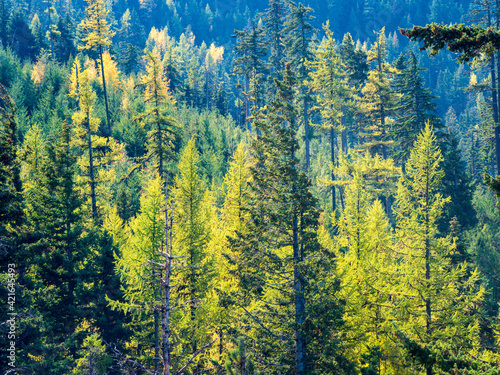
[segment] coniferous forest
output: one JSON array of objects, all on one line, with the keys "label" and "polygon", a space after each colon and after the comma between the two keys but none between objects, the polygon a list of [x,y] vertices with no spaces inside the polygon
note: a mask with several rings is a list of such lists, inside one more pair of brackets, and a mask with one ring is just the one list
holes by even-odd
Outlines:
[{"label": "coniferous forest", "polygon": [[0,373],[23,375],[197,375],[383,375],[499,375],[500,369],[500,1],[496,0],[253,0],[0,0]]}]

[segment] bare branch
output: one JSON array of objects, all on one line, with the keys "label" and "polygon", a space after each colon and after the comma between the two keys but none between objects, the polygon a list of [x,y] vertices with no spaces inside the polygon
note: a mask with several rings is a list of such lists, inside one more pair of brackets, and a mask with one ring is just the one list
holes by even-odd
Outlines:
[{"label": "bare branch", "polygon": [[193,363],[194,359],[200,354],[213,345],[220,337],[217,337],[216,339],[202,347],[193,354],[186,364],[177,371],[175,375],[182,374],[182,373],[189,365]]}]

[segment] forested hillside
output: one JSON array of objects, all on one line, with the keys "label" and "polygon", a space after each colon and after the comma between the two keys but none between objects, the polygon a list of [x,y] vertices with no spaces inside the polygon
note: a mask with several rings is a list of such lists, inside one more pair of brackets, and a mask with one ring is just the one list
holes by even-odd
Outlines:
[{"label": "forested hillside", "polygon": [[500,153],[500,2],[488,0],[461,1],[291,0],[113,0],[0,0],[0,325],[0,373],[25,375],[184,374],[279,375],[500,374],[499,302],[500,298]]}]

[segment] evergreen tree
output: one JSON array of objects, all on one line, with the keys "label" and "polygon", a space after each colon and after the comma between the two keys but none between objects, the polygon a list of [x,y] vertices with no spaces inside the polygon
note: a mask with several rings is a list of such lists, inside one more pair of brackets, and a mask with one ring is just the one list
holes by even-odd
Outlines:
[{"label": "evergreen tree", "polygon": [[[46,159],[41,162],[40,172],[31,183],[35,185],[30,194],[30,203],[27,209],[27,229],[31,233],[28,241],[23,242],[23,252],[29,255],[29,267],[26,273],[26,286],[23,297],[29,304],[35,317],[34,321],[26,321],[30,331],[31,343],[29,352],[22,352],[23,359],[32,371],[50,374],[69,373],[71,366],[71,356],[76,354],[79,341],[77,327],[85,315],[86,288],[85,283],[88,270],[85,266],[86,252],[91,249],[88,234],[84,233],[83,223],[80,208],[82,202],[75,189],[74,173],[76,160],[70,151],[70,135],[68,126],[63,124],[60,138],[47,143]],[[42,358],[41,361],[29,360],[29,355]],[[49,337],[45,332],[51,332]]]},{"label": "evergreen tree", "polygon": [[[240,254],[237,271],[243,295],[232,300],[242,311],[240,320],[248,337],[255,339],[255,347],[259,352],[255,363],[267,373],[276,374],[284,371],[297,374],[314,373],[333,373],[337,341],[331,339],[328,346],[316,345],[323,335],[318,332],[333,334],[338,327],[338,303],[334,297],[335,282],[332,277],[325,277],[333,265],[319,244],[315,229],[318,225],[318,213],[315,206],[316,202],[309,191],[309,183],[306,175],[299,171],[298,161],[295,155],[298,149],[298,143],[296,138],[297,114],[293,106],[293,85],[297,81],[288,65],[282,81],[277,81],[278,86],[277,97],[266,110],[266,116],[259,114],[255,124],[262,131],[252,144],[254,161],[251,171],[250,199],[248,207],[248,217],[245,221],[245,230],[237,232],[236,238],[231,240],[233,250]],[[314,315],[322,306],[328,306],[330,314]],[[322,273],[323,284],[316,278]],[[248,309],[244,306],[252,303],[252,308]],[[319,351],[320,347],[329,353]]]},{"label": "evergreen tree", "polygon": [[[351,35],[347,32],[343,38],[342,42],[339,47],[339,51],[342,61],[345,66],[345,70],[347,75],[347,82],[349,86],[357,96],[361,96],[361,89],[365,82],[368,76],[368,72],[370,68],[367,61],[367,52],[359,47],[356,47]],[[352,108],[346,107],[341,118],[342,132],[341,130],[342,149],[345,154],[348,150],[348,144],[355,142],[357,137],[356,132],[358,125],[354,123],[357,107]]]},{"label": "evergreen tree", "polygon": [[306,171],[309,171],[310,165],[310,138],[311,136],[309,126],[309,110],[310,98],[307,92],[305,84],[309,71],[307,67],[306,61],[311,61],[314,57],[312,48],[312,38],[316,31],[311,24],[313,9],[305,6],[300,3],[296,5],[292,2],[289,3],[290,11],[285,26],[287,37],[286,43],[287,47],[287,55],[293,68],[297,70],[298,74],[298,78],[301,84],[300,88],[302,99],[303,111],[302,115],[305,135],[305,163]]},{"label": "evergreen tree", "polygon": [[174,93],[182,90],[183,84],[180,76],[181,72],[180,71],[181,69],[179,65],[178,57],[174,53],[174,49],[170,46],[166,52],[165,57],[163,62],[164,66],[165,75],[169,83],[170,88]]},{"label": "evergreen tree", "polygon": [[35,46],[34,42],[35,40],[21,10],[15,8],[10,15],[7,25],[7,45],[22,59],[26,58],[31,59],[35,59],[35,52],[33,48]]},{"label": "evergreen tree", "polygon": [[106,110],[106,116],[108,131],[108,136],[111,136],[111,126],[108,105],[108,101],[105,76],[104,71],[103,53],[106,47],[111,46],[111,38],[116,34],[110,30],[110,26],[107,22],[108,11],[105,2],[102,0],[86,0],[88,4],[86,11],[86,18],[82,21],[81,26],[86,35],[82,40],[85,44],[85,45],[77,47],[81,50],[96,50],[99,56],[101,67],[101,72],[104,98]]},{"label": "evergreen tree", "polygon": [[147,61],[146,74],[141,77],[141,83],[144,87],[144,92],[145,112],[137,118],[143,120],[144,126],[148,132],[147,136],[148,140],[148,154],[145,158],[149,161],[153,159],[156,165],[160,178],[165,179],[166,163],[170,160],[174,159],[174,152],[179,142],[179,126],[175,120],[167,114],[169,107],[172,107],[175,102],[169,91],[169,84],[165,77],[164,69],[157,52],[150,53],[148,50],[146,55]]},{"label": "evergreen tree", "polygon": [[7,0],[0,0],[0,42],[2,43],[2,47],[7,45],[7,24],[9,16],[8,5]]},{"label": "evergreen tree", "polygon": [[[217,292],[213,302],[214,308],[219,326],[219,358],[227,354],[229,358],[226,363],[226,367],[230,366],[234,369],[234,361],[231,357],[230,351],[234,340],[241,333],[238,328],[239,313],[231,308],[231,298],[238,294],[240,287],[235,273],[240,257],[239,252],[233,250],[230,245],[230,238],[234,238],[236,231],[245,231],[245,221],[249,218],[245,208],[249,202],[249,187],[250,173],[248,155],[244,144],[240,143],[233,155],[223,182],[224,196],[224,202],[218,215],[219,208],[215,205],[211,205],[213,210],[209,224],[210,232],[206,247],[207,254],[217,266],[210,281],[209,289]],[[238,361],[238,369],[242,370],[241,366],[245,366],[246,359],[241,357]],[[245,345],[243,338],[241,343]]]},{"label": "evergreen tree", "polygon": [[397,150],[394,156],[396,160],[400,160],[403,165],[410,154],[410,151],[424,126],[427,121],[437,130],[443,127],[441,121],[435,116],[436,104],[434,103],[435,97],[431,94],[430,90],[425,88],[419,73],[425,69],[418,68],[418,63],[414,54],[410,51],[409,58],[409,64],[402,54],[395,63],[395,68],[399,71],[393,83],[395,91],[402,96],[395,110],[397,114],[394,122],[391,127],[391,136],[398,144]]},{"label": "evergreen tree", "polygon": [[[319,110],[323,120],[320,126],[329,132],[330,140],[330,160],[333,168],[336,163],[335,156],[337,145],[337,134],[341,130],[340,120],[343,116],[343,112],[348,104],[348,98],[352,97],[352,92],[347,83],[345,66],[342,62],[329,27],[328,21],[324,27],[326,33],[326,37],[319,46],[315,54],[315,59],[308,66],[312,71],[308,74],[312,80],[308,83],[312,90],[318,94],[317,98]],[[332,211],[336,210],[335,186],[332,184]],[[333,182],[335,178],[332,170],[331,178]]]},{"label": "evergreen tree", "polygon": [[[165,222],[165,215],[163,211],[165,204],[162,179],[157,176],[148,182],[141,200],[140,214],[132,220],[128,226],[124,226],[122,220],[115,214],[109,218],[106,226],[110,228],[113,234],[115,243],[120,246],[121,254],[117,260],[118,270],[125,292],[124,297],[125,301],[109,301],[113,309],[121,309],[126,313],[131,312],[134,318],[132,325],[138,341],[136,357],[145,365],[150,365],[147,352],[154,349],[154,369],[158,372],[160,357],[159,316],[161,297],[161,262],[164,258]],[[146,330],[140,328],[147,324]]]},{"label": "evergreen tree", "polygon": [[20,224],[23,217],[20,172],[17,157],[17,149],[18,145],[17,132],[17,128],[15,118],[15,106],[6,89],[0,85],[0,186],[0,242],[1,254],[3,255],[9,248],[5,242],[8,238],[13,225]]},{"label": "evergreen tree", "polygon": [[127,9],[121,18],[120,22],[121,26],[117,33],[120,40],[120,61],[126,74],[130,74],[136,71],[139,64],[140,48],[138,47],[139,43],[137,35],[142,30],[134,30],[134,26],[138,27],[137,23],[133,26],[132,21],[132,15],[129,9]]},{"label": "evergreen tree", "polygon": [[188,306],[189,313],[185,314],[180,323],[179,329],[183,344],[179,347],[179,355],[184,356],[194,354],[206,338],[206,330],[210,327],[202,325],[204,310],[203,304],[206,293],[210,270],[207,266],[205,248],[205,244],[208,239],[205,218],[203,214],[202,204],[204,199],[204,187],[199,172],[199,155],[196,149],[194,139],[191,139],[182,154],[179,164],[179,174],[175,179],[173,192],[174,208],[174,218],[177,228],[174,232],[174,239],[177,253],[185,257],[181,263],[184,268],[176,279],[179,302]]},{"label": "evergreen tree", "polygon": [[97,220],[96,186],[96,172],[94,166],[94,157],[93,155],[95,147],[93,136],[96,133],[99,122],[95,117],[92,117],[93,108],[96,96],[91,87],[89,80],[87,71],[80,72],[78,62],[76,62],[74,67],[77,81],[75,87],[78,90],[71,93],[78,97],[79,103],[80,111],[73,115],[73,122],[78,128],[77,138],[81,136],[82,146],[86,143],[85,147],[88,153],[88,174],[91,193],[90,192],[92,215],[93,219]]},{"label": "evergreen tree", "polygon": [[[446,46],[450,51],[459,53],[457,60],[461,63],[467,62],[483,54],[490,56],[500,49],[499,36],[499,31],[491,28],[485,28],[479,25],[466,26],[463,24],[440,25],[433,23],[423,27],[415,26],[411,29],[402,29],[401,33],[413,41],[423,41],[424,43],[420,50],[430,50],[429,54],[433,56]],[[496,163],[496,173],[500,176],[500,126],[495,123],[494,132]],[[493,119],[498,121],[498,118]]]},{"label": "evergreen tree", "polygon": [[357,87],[361,86],[367,78],[367,74],[369,70],[369,66],[367,62],[367,53],[361,49],[355,47],[355,44],[350,33],[346,33],[343,38],[341,45],[339,46],[339,50],[349,75],[349,79],[348,80],[351,85]]},{"label": "evergreen tree", "polygon": [[[450,237],[438,237],[437,224],[444,206],[449,200],[438,193],[444,173],[439,167],[443,159],[431,127],[428,123],[419,137],[406,166],[406,176],[402,176],[399,183],[396,204],[396,245],[401,256],[400,278],[398,282],[402,290],[397,299],[396,319],[399,323],[399,327],[405,334],[423,344],[432,345],[439,342],[448,343],[456,353],[461,348],[477,348],[478,342],[479,326],[478,322],[479,314],[478,306],[483,302],[484,289],[477,286],[479,276],[476,270],[467,278],[466,273],[467,265],[463,263],[457,266],[450,266],[450,256],[454,250],[455,244]],[[425,369],[428,375],[432,374],[432,364],[427,364]]]},{"label": "evergreen tree", "polygon": [[281,74],[284,68],[285,50],[285,29],[284,25],[287,12],[286,3],[282,0],[269,0],[269,5],[265,12],[262,14],[264,23],[265,34],[268,40],[269,56],[269,62],[271,66],[271,70],[270,79],[281,79]]},{"label": "evergreen tree", "polygon": [[[111,178],[103,168],[121,157],[124,146],[111,139],[98,136],[97,134],[100,122],[98,118],[94,117],[94,108],[96,96],[92,88],[89,76],[89,70],[87,69],[81,72],[78,60],[76,60],[73,67],[72,74],[70,95],[78,99],[79,103],[79,111],[74,113],[72,117],[75,136],[71,141],[79,149],[80,155],[78,162],[80,173],[77,183],[82,185],[85,194],[90,196],[91,215],[96,223],[98,218],[98,208],[97,199],[99,195],[98,187]],[[90,188],[90,192],[87,191],[87,186]],[[102,202],[106,204],[110,202]]]},{"label": "evergreen tree", "polygon": [[59,17],[57,25],[57,29],[59,33],[55,47],[55,54],[59,62],[67,62],[70,58],[70,56],[75,56],[77,51],[74,42],[74,24],[68,12],[64,17]]},{"label": "evergreen tree", "polygon": [[346,340],[346,356],[359,367],[361,374],[371,374],[370,367],[374,367],[386,373],[386,361],[395,355],[392,339],[392,328],[393,308],[389,301],[394,291],[394,279],[397,274],[396,254],[393,249],[393,233],[381,202],[377,200],[377,196],[384,195],[394,188],[397,170],[394,166],[392,159],[383,160],[379,155],[373,157],[368,153],[364,156],[351,153],[340,158],[341,163],[337,171],[339,178],[337,184],[345,186],[345,206],[339,219],[333,218],[337,230],[334,243],[338,259],[338,273],[341,281],[339,298],[346,301],[344,313]]},{"label": "evergreen tree", "polygon": [[[243,30],[235,30],[234,36],[237,40],[237,44],[235,47],[235,53],[236,57],[233,63],[233,74],[237,74],[243,76],[244,82],[244,87],[242,92],[245,100],[245,119],[247,131],[251,131],[250,119],[251,120],[250,102],[254,101],[254,106],[258,109],[260,106],[262,98],[260,95],[259,86],[262,78],[261,74],[265,72],[265,64],[262,58],[266,56],[267,52],[264,40],[264,29],[258,26],[254,19],[250,26]],[[251,83],[254,89],[252,94]]]},{"label": "evergreen tree", "polygon": [[477,218],[472,203],[474,190],[473,183],[469,175],[466,170],[465,165],[459,146],[458,134],[450,130],[448,133],[445,133],[439,144],[442,149],[443,159],[442,169],[445,173],[440,191],[443,196],[450,197],[450,203],[445,206],[443,210],[442,216],[438,222],[438,228],[441,233],[445,233],[449,230],[450,224],[453,220],[457,220],[463,232],[474,227],[477,222]]},{"label": "evergreen tree", "polygon": [[360,100],[360,111],[362,115],[363,124],[360,133],[363,142],[362,147],[373,153],[380,153],[385,160],[388,156],[387,147],[393,143],[388,139],[387,134],[394,115],[398,96],[391,88],[391,81],[398,71],[386,62],[387,56],[385,34],[385,30],[383,27],[381,31],[376,33],[377,37],[368,54],[368,62],[374,62],[376,67],[369,72],[366,84],[362,90],[363,97]]},{"label": "evergreen tree", "polygon": [[34,40],[34,52],[37,56],[40,53],[41,49],[45,46],[43,33],[42,28],[38,14],[35,14],[32,19],[30,26],[31,33],[33,34]]},{"label": "evergreen tree", "polygon": [[55,39],[57,39],[60,34],[59,30],[57,28],[57,24],[53,20],[52,14],[57,17],[56,11],[53,5],[54,5],[55,0],[42,0],[48,6],[44,13],[47,13],[48,20],[47,25],[47,37],[50,41],[51,53],[52,61],[55,61]]}]

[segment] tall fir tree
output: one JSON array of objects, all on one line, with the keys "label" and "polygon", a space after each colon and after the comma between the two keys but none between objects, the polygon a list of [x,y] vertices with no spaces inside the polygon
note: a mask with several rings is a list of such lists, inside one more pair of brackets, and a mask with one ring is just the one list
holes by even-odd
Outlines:
[{"label": "tall fir tree", "polygon": [[167,162],[174,160],[175,152],[179,145],[179,126],[177,122],[168,112],[175,103],[169,90],[169,83],[166,79],[164,69],[157,51],[149,52],[148,50],[146,56],[147,61],[146,74],[142,75],[140,84],[144,86],[144,94],[145,112],[138,116],[137,120],[141,120],[147,132],[147,143],[148,153],[146,157],[146,161],[153,161],[157,166],[157,170],[160,177],[164,180],[166,179]]},{"label": "tall fir tree", "polygon": [[[336,165],[337,139],[337,134],[343,131],[341,119],[343,118],[346,107],[352,104],[348,98],[352,97],[353,91],[348,85],[346,67],[343,63],[337,49],[328,21],[324,27],[326,33],[326,37],[320,44],[315,52],[315,59],[307,66],[312,70],[309,74],[311,80],[307,83],[317,95],[318,108],[322,118],[320,127],[325,129],[329,133],[330,139],[330,158],[332,171],[331,176],[332,181],[336,179],[332,169]],[[336,200],[335,185],[331,185],[332,201],[332,210],[336,211]]]},{"label": "tall fir tree", "polygon": [[[216,322],[206,322],[207,288],[211,272],[205,247],[208,237],[206,216],[204,215],[203,202],[207,199],[203,182],[200,175],[199,168],[200,157],[196,147],[194,139],[190,139],[182,154],[179,164],[179,174],[175,179],[172,194],[174,205],[174,218],[176,225],[174,229],[174,240],[176,253],[183,257],[180,263],[183,269],[176,277],[178,303],[186,306],[186,311],[179,319],[178,334],[182,339],[175,354],[181,358],[190,356],[197,352],[208,340],[210,325]],[[194,367],[201,366],[198,362]]]},{"label": "tall fir tree", "polygon": [[407,159],[416,140],[428,121],[437,132],[443,127],[442,123],[435,114],[437,105],[434,102],[435,98],[431,93],[429,89],[425,88],[423,80],[420,76],[420,72],[425,70],[418,67],[418,62],[414,54],[410,51],[409,56],[409,62],[402,54],[396,61],[394,65],[398,72],[393,82],[394,91],[401,95],[395,110],[397,114],[390,131],[392,137],[397,143],[394,158],[404,164]]},{"label": "tall fir tree", "polygon": [[292,2],[289,2],[290,11],[285,24],[287,56],[293,68],[297,70],[300,83],[300,87],[302,103],[302,119],[304,128],[305,152],[305,168],[309,173],[310,163],[310,141],[311,135],[309,123],[309,106],[311,100],[306,88],[305,82],[309,72],[306,61],[310,61],[314,58],[312,45],[313,37],[317,30],[311,25],[313,8],[304,6],[301,2],[297,5]]},{"label": "tall fir tree", "polygon": [[64,17],[59,17],[57,25],[57,29],[59,33],[55,47],[55,54],[58,61],[62,63],[68,61],[70,58],[70,56],[76,56],[77,49],[76,48],[74,42],[75,37],[74,32],[74,24],[68,11]]},{"label": "tall fir tree", "polygon": [[282,0],[270,0],[268,6],[268,7],[262,15],[264,23],[265,34],[268,40],[269,51],[269,63],[271,67],[270,79],[281,79],[281,74],[284,68],[285,52],[285,39],[286,35],[284,26],[287,12],[287,8],[285,2]]},{"label": "tall fir tree", "polygon": [[[98,205],[99,187],[104,182],[109,180],[112,176],[107,176],[104,167],[120,158],[123,153],[124,146],[110,138],[105,138],[97,135],[100,123],[99,119],[95,117],[94,110],[96,96],[92,88],[89,75],[91,74],[88,69],[80,72],[80,66],[78,60],[76,60],[72,69],[70,88],[70,96],[74,97],[78,100],[79,106],[79,111],[75,112],[72,117],[75,136],[72,138],[72,142],[77,148],[79,152],[79,156],[78,164],[80,172],[77,181],[83,190],[83,194],[90,196],[90,211],[95,223],[99,223],[98,210]],[[100,202],[107,205],[110,202]],[[90,192],[86,189],[89,188]]]},{"label": "tall fir tree", "polygon": [[[233,73],[242,76],[244,81],[244,86],[242,92],[245,104],[245,121],[247,130],[251,132],[251,117],[260,106],[262,99],[261,94],[260,82],[262,82],[262,75],[266,69],[265,63],[263,60],[267,53],[264,37],[264,29],[258,25],[257,20],[252,20],[249,26],[242,30],[235,30],[234,36],[238,42],[235,48],[235,53],[236,57],[233,63]],[[250,105],[253,101],[254,112],[252,115]]]},{"label": "tall fir tree", "polygon": [[[116,213],[110,215],[105,225],[113,234],[114,240],[121,250],[117,260],[117,270],[124,288],[124,301],[109,300],[112,308],[122,310],[126,313],[131,313],[133,317],[132,327],[138,341],[136,356],[145,367],[153,366],[156,373],[160,367],[160,322],[159,313],[161,309],[161,282],[163,275],[161,267],[161,263],[165,255],[165,215],[163,211],[165,207],[164,184],[160,177],[156,174],[146,184],[144,193],[141,198],[140,213],[126,226]],[[149,350],[154,353],[152,360],[148,354]]]},{"label": "tall fir tree", "polygon": [[[472,352],[478,345],[480,307],[484,297],[484,289],[477,286],[479,275],[476,270],[467,276],[467,265],[463,263],[456,266],[450,266],[450,257],[456,245],[450,237],[439,237],[437,227],[444,206],[449,200],[438,193],[444,174],[440,166],[443,159],[431,126],[427,123],[410,155],[406,168],[406,175],[402,175],[399,183],[396,202],[396,243],[401,259],[398,283],[401,291],[397,299],[397,307],[395,318],[401,330],[410,337],[423,344],[430,345],[447,342],[455,353],[462,348],[469,348]],[[428,375],[433,374],[432,363],[428,363],[424,369]]]},{"label": "tall fir tree", "polygon": [[[253,158],[248,208],[244,210],[249,213],[245,223],[245,230],[240,230],[231,242],[232,249],[240,254],[236,272],[242,289],[239,298],[233,298],[231,302],[240,308],[242,329],[247,337],[254,341],[253,345],[259,354],[256,358],[257,367],[267,373],[276,374],[284,371],[297,374],[316,373],[332,373],[337,369],[335,365],[337,340],[330,340],[329,345],[317,345],[321,338],[319,331],[326,330],[333,335],[339,324],[339,305],[333,296],[336,284],[333,276],[324,278],[332,264],[328,254],[319,244],[315,229],[318,225],[319,214],[316,208],[316,201],[309,190],[310,184],[305,173],[301,172],[296,154],[299,145],[296,138],[297,124],[297,114],[293,104],[293,92],[296,79],[288,64],[282,81],[277,81],[278,88],[276,97],[264,112],[260,113],[255,122],[261,133],[252,143]],[[329,314],[315,314],[325,306],[329,304]],[[317,278],[320,273],[323,278],[324,284]]]},{"label": "tall fir tree", "polygon": [[[89,269],[85,266],[89,251],[92,247],[88,233],[84,231],[83,218],[80,210],[82,202],[77,193],[74,178],[76,160],[70,150],[70,130],[68,125],[63,123],[60,138],[51,139],[46,148],[46,157],[43,161],[28,159],[24,163],[38,162],[39,174],[30,178],[30,183],[34,185],[30,192],[30,203],[26,210],[26,230],[32,234],[22,242],[23,253],[28,254],[30,264],[26,271],[26,287],[23,291],[23,299],[28,302],[36,320],[27,319],[27,329],[32,331],[30,349],[21,353],[22,359],[31,371],[52,374],[69,372],[71,368],[71,356],[75,355],[80,339],[77,327],[86,316],[84,305],[89,302],[87,293]],[[41,358],[41,361],[32,361],[33,357]],[[44,333],[51,332],[50,338]]]},{"label": "tall fir tree", "polygon": [[110,26],[107,21],[108,11],[106,7],[106,3],[102,0],[86,0],[88,5],[85,11],[86,13],[86,17],[81,24],[81,28],[87,35],[81,40],[86,44],[78,47],[81,50],[95,50],[98,54],[101,65],[101,73],[106,113],[107,128],[108,136],[112,136],[111,129],[111,124],[108,105],[108,100],[104,70],[103,52],[111,45],[111,38],[116,34],[110,30]]},{"label": "tall fir tree", "polygon": [[20,222],[23,216],[22,207],[21,184],[19,166],[17,158],[18,137],[17,126],[15,119],[15,105],[5,88],[0,85],[0,172],[0,238],[5,238],[8,228],[13,224]]},{"label": "tall fir tree", "polygon": [[362,118],[362,128],[360,131],[360,136],[362,140],[362,148],[369,150],[372,154],[379,153],[385,160],[388,156],[388,147],[394,143],[388,139],[388,131],[394,116],[394,112],[397,102],[398,94],[394,92],[391,87],[391,82],[398,71],[386,62],[387,56],[385,33],[385,27],[380,32],[376,32],[376,39],[368,53],[368,62],[374,63],[374,68],[369,72],[366,84],[362,90],[363,97],[360,100],[360,111]]}]

